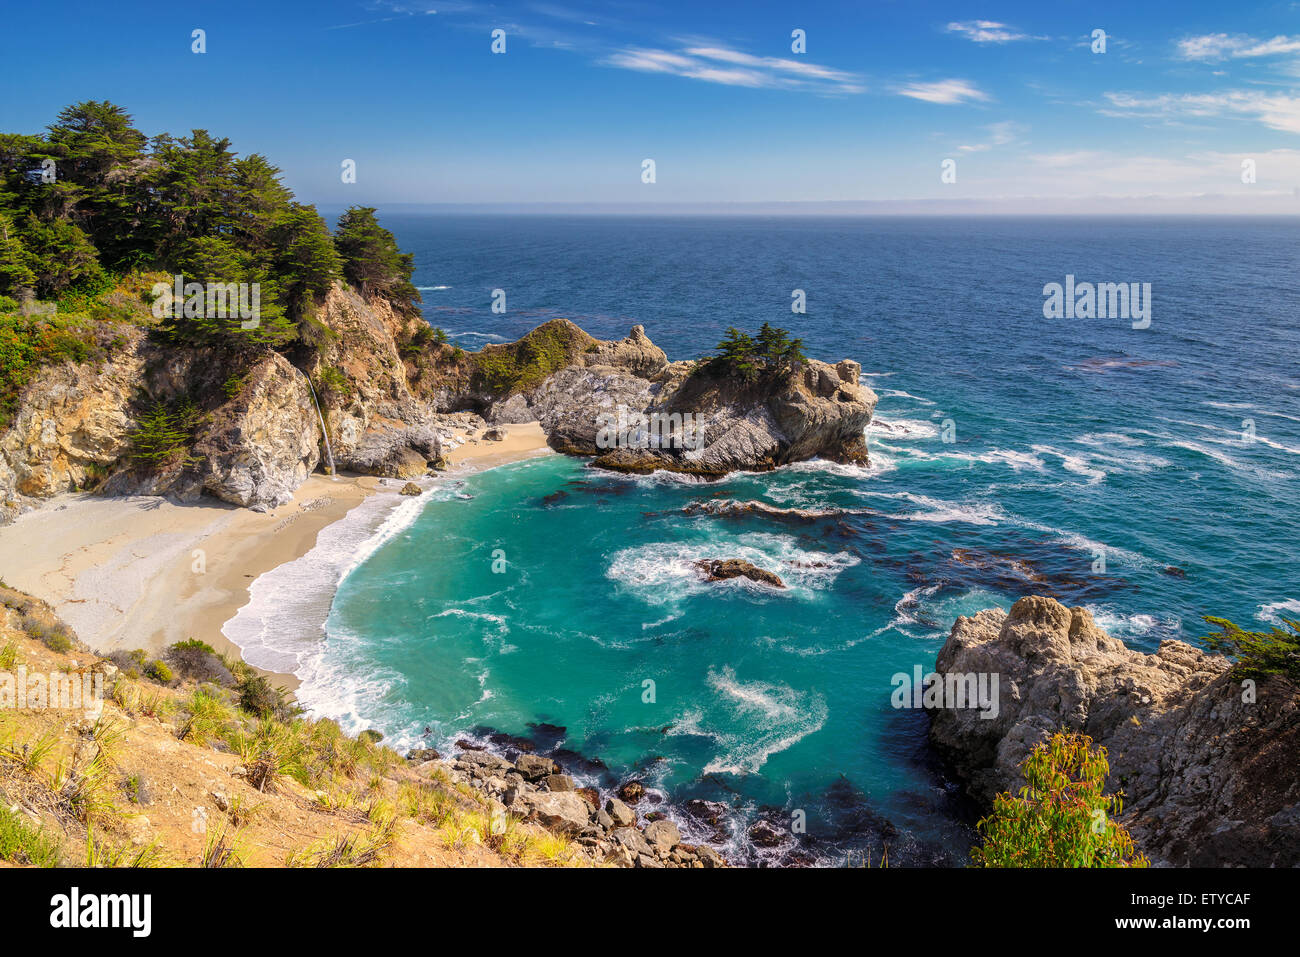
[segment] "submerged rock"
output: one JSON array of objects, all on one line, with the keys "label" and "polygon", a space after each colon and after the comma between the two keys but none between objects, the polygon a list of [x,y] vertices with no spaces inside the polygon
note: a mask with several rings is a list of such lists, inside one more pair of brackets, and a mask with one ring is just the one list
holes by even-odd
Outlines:
[{"label": "submerged rock", "polygon": [[643,782],[636,780],[631,780],[624,783],[618,790],[617,794],[620,799],[630,805],[635,804],[640,801],[645,794],[645,788]]},{"label": "submerged rock", "polygon": [[707,559],[694,562],[695,566],[705,573],[705,581],[720,581],[743,577],[761,584],[777,588],[785,588],[784,582],[776,574],[756,566],[742,559]]},{"label": "submerged rock", "polygon": [[846,514],[846,510],[837,508],[823,509],[784,508],[770,505],[761,501],[739,501],[727,499],[715,499],[689,503],[681,509],[684,515],[706,515],[731,518],[749,516],[754,516],[792,522],[809,523],[828,518],[834,518]]}]

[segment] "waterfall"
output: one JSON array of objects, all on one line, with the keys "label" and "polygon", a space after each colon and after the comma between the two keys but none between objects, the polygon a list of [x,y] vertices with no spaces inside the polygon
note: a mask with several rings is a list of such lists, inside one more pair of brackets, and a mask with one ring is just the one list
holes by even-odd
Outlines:
[{"label": "waterfall", "polygon": [[330,474],[334,481],[338,480],[331,445],[320,405],[309,376],[306,376],[321,426],[329,467]]}]

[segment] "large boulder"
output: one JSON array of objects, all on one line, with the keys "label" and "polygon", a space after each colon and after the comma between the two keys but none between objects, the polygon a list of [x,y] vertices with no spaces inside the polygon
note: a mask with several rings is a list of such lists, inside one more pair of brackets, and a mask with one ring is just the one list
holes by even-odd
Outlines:
[{"label": "large boulder", "polygon": [[531,817],[550,830],[571,835],[577,834],[587,828],[590,823],[593,809],[589,803],[573,791],[535,791],[523,793],[523,799],[529,808]]},{"label": "large boulder", "polygon": [[1140,847],[1157,862],[1189,866],[1229,865],[1293,865],[1300,861],[1300,763],[1300,690],[1280,676],[1248,686],[1230,669],[1230,662],[1180,641],[1164,640],[1154,655],[1133,651],[1098,628],[1087,609],[1066,607],[1045,596],[1017,600],[1009,613],[994,609],[958,618],[935,663],[939,675],[998,675],[998,710],[950,706],[932,710],[930,740],[948,759],[975,799],[987,807],[995,794],[1024,786],[1019,767],[1034,745],[1059,729],[1082,732],[1109,750],[1109,790],[1124,792],[1124,818]]},{"label": "large boulder", "polygon": [[335,468],[375,476],[408,479],[425,475],[432,463],[441,457],[441,442],[436,430],[430,426],[376,423],[335,452]]},{"label": "large boulder", "polygon": [[321,383],[320,399],[325,411],[333,455],[338,469],[385,477],[409,479],[423,475],[441,457],[441,440],[434,422],[435,404],[413,392],[407,366],[399,344],[421,329],[428,331],[423,318],[400,311],[381,297],[367,298],[338,283],[326,296],[318,313],[318,322],[330,332],[309,370],[314,381]]}]

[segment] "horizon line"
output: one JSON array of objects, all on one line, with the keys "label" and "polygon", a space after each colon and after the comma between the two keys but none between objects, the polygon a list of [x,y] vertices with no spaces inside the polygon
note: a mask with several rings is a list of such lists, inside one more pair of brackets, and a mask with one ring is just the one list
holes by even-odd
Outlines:
[{"label": "horizon line", "polygon": [[[315,200],[313,204],[324,209],[343,209],[356,205],[368,205],[390,212],[530,214],[607,215],[820,215],[828,217],[862,215],[921,218],[950,216],[1040,218],[1054,216],[1100,217],[1199,216],[1211,217],[1288,218],[1300,217],[1300,187],[1293,193],[1273,192],[1248,198],[1204,194],[1196,197],[1103,197],[1068,200],[1030,197],[994,200],[831,200],[809,201],[586,202],[553,201],[391,202],[376,199],[346,203],[336,200]],[[1283,208],[1287,200],[1295,200],[1293,209]]]}]

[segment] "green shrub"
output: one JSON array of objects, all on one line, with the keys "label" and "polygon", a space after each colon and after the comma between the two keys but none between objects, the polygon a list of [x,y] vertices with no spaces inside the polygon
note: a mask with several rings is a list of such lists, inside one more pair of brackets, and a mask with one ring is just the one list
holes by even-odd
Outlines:
[{"label": "green shrub", "polygon": [[175,676],[168,664],[161,660],[154,660],[147,663],[144,668],[143,672],[146,677],[160,684],[169,685],[175,680]]},{"label": "green shrub", "polygon": [[1036,746],[1020,767],[1027,784],[1016,798],[1007,792],[996,796],[992,813],[977,824],[984,843],[972,851],[975,864],[986,867],[1147,867],[1148,859],[1138,852],[1128,831],[1115,820],[1122,808],[1121,796],[1102,794],[1109,767],[1105,747],[1093,748],[1091,738],[1074,733],[1060,732]]},{"label": "green shrub", "polygon": [[241,392],[247,380],[247,375],[231,374],[223,384],[222,391],[227,399],[233,398]]},{"label": "green shrub", "polygon": [[472,356],[478,375],[487,389],[500,394],[509,394],[527,389],[538,384],[548,376],[568,365],[573,358],[590,344],[590,338],[570,324],[559,320],[549,322],[533,330],[515,343],[487,346]]},{"label": "green shrub", "polygon": [[317,391],[323,395],[341,400],[347,400],[354,392],[351,380],[343,370],[336,367],[324,367],[319,372],[317,378]]},{"label": "green shrub", "polygon": [[29,823],[17,812],[11,811],[4,803],[0,803],[0,858],[15,864],[47,868],[60,866],[60,846],[56,838],[40,828]]},{"label": "green shrub", "polygon": [[258,717],[285,717],[292,714],[293,710],[281,689],[273,685],[267,677],[262,675],[253,674],[244,678],[238,689],[240,709]]},{"label": "green shrub", "polygon": [[205,418],[190,400],[182,399],[172,403],[156,400],[150,402],[129,434],[130,444],[129,458],[137,465],[156,468],[179,459],[193,442],[195,433]]},{"label": "green shrub", "polygon": [[67,653],[73,650],[76,644],[73,634],[63,623],[57,621],[48,624],[30,615],[24,615],[20,622],[20,626],[27,635],[34,639],[39,641],[52,651],[59,653]]},{"label": "green shrub", "polygon": [[1246,632],[1227,619],[1205,616],[1205,621],[1219,628],[1219,633],[1202,638],[1216,651],[1237,658],[1233,671],[1243,677],[1261,678],[1273,675],[1283,675],[1300,684],[1300,620],[1283,619],[1284,628],[1274,627],[1268,632]]},{"label": "green shrub", "polygon": [[164,658],[182,678],[190,679],[201,682],[210,682],[227,687],[235,685],[235,679],[220,657],[210,645],[196,638],[172,644],[164,653]]},{"label": "green shrub", "polygon": [[142,649],[128,651],[120,650],[111,652],[107,655],[107,659],[117,666],[125,677],[133,679],[141,677],[147,664],[147,655]]}]

